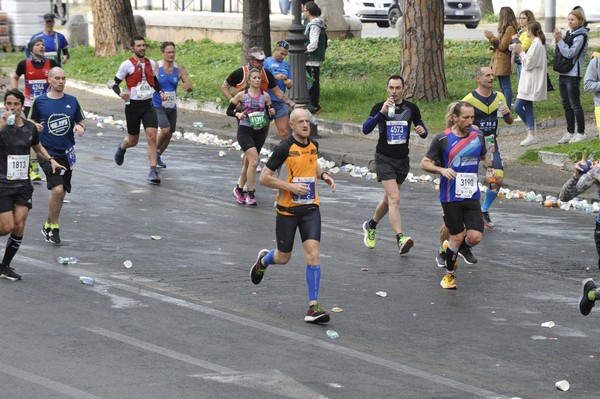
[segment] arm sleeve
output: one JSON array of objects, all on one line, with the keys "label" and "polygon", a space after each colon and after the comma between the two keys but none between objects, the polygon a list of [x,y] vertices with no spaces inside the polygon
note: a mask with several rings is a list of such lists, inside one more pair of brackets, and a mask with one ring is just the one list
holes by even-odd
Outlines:
[{"label": "arm sleeve", "polygon": [[415,126],[422,126],[425,131],[424,135],[419,137],[424,138],[426,138],[428,135],[428,131],[422,119],[415,123]]},{"label": "arm sleeve", "polygon": [[362,130],[363,134],[368,134],[372,132],[380,121],[382,120],[383,116],[380,111],[383,103],[378,103],[373,106],[370,115],[367,119],[363,124]]},{"label": "arm sleeve", "polygon": [[114,81],[115,83],[112,88],[115,93],[119,96],[120,96],[121,91],[119,85],[121,83],[122,79],[120,79],[116,76],[115,75]]},{"label": "arm sleeve", "polygon": [[235,117],[236,115],[235,108],[236,110],[237,105],[232,102],[230,102],[228,108],[227,107],[226,113],[228,116]]}]

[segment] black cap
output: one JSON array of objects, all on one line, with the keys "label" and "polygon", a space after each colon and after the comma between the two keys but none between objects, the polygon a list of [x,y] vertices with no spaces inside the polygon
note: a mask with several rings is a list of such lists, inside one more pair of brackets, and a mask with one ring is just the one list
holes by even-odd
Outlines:
[{"label": "black cap", "polygon": [[54,14],[50,13],[48,13],[43,16],[44,21],[54,21],[55,19],[55,18]]}]

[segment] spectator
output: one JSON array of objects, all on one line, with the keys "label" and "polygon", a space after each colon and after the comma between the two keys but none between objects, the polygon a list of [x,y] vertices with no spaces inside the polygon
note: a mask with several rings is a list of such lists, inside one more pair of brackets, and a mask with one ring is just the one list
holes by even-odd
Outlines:
[{"label": "spectator", "polygon": [[320,68],[324,62],[327,45],[326,23],[320,18],[321,10],[313,1],[308,1],[303,8],[303,13],[308,21],[304,33],[309,39],[305,44],[307,48],[306,53],[306,70],[312,82],[309,89],[310,104],[308,110],[315,114],[321,112],[322,108],[319,102],[320,98]]},{"label": "spectator", "polygon": [[[512,37],[512,44],[520,43],[522,48],[524,52],[528,52],[527,51],[531,45],[531,40],[527,35],[527,26],[529,22],[536,20],[534,14],[529,10],[523,10],[519,15],[519,29],[516,35]],[[520,78],[522,66],[520,58],[513,50],[512,55],[514,62],[517,68],[518,76]]]},{"label": "spectator", "polygon": [[597,127],[600,133],[600,57],[598,57],[598,53],[595,52],[592,56],[592,59],[589,64],[586,71],[584,79],[584,90],[587,92],[591,92],[595,93],[594,101],[595,107],[595,114]]}]

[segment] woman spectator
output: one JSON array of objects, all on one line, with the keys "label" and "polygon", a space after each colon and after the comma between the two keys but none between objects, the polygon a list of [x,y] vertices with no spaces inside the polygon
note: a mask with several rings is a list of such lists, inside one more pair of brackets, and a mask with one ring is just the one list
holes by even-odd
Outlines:
[{"label": "woman spectator", "polygon": [[[586,139],[585,130],[585,118],[580,99],[580,84],[581,80],[584,75],[584,63],[588,42],[588,30],[584,27],[585,21],[583,12],[579,9],[575,9],[570,12],[567,18],[567,22],[569,29],[564,37],[559,29],[554,29],[554,35],[556,46],[562,56],[571,60],[573,65],[572,69],[567,72],[559,74],[559,90],[567,124],[567,132],[558,142],[559,144],[579,142]],[[577,125],[577,134],[575,134],[575,122]]]},{"label": "woman spectator", "polygon": [[500,89],[507,101],[507,107],[511,107],[513,96],[510,77],[512,70],[511,54],[509,48],[512,41],[512,37],[516,34],[518,27],[517,21],[513,10],[509,7],[502,7],[499,12],[498,31],[498,37],[494,36],[491,31],[485,29],[484,34],[489,41],[493,48],[493,52],[490,66],[497,77],[500,85]]},{"label": "woman spectator", "polygon": [[522,66],[521,76],[519,80],[517,99],[515,103],[515,111],[525,123],[527,128],[527,136],[519,145],[526,146],[536,143],[538,140],[535,129],[535,120],[533,112],[533,102],[547,99],[547,61],[545,43],[546,40],[540,24],[536,21],[528,22],[527,29],[527,34],[531,41],[531,45],[525,54],[521,44],[516,44],[513,51],[521,58]]},{"label": "woman spectator", "polygon": [[[528,23],[536,20],[534,14],[529,10],[523,10],[519,15],[518,24],[519,22],[519,29],[516,35],[512,37],[512,44],[520,43],[522,48],[524,52],[527,52],[531,44],[531,39],[527,35],[527,27]],[[520,78],[521,71],[522,67],[521,61],[519,57],[513,50],[512,55],[517,68],[518,77]]]}]

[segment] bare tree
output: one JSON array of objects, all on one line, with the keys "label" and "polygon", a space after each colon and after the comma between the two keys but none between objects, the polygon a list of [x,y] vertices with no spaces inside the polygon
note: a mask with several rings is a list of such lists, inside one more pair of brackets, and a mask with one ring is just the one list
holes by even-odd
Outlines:
[{"label": "bare tree", "polygon": [[242,60],[244,64],[246,61],[246,55],[249,49],[254,46],[261,47],[269,57],[271,53],[270,24],[270,4],[269,0],[254,0],[243,2],[243,13],[242,36],[243,51]]},{"label": "bare tree", "polygon": [[482,17],[484,15],[493,15],[494,13],[494,9],[492,0],[477,0],[477,2],[481,10]]},{"label": "bare tree", "polygon": [[448,95],[444,67],[444,36],[443,32],[444,20],[444,6],[442,1],[420,0],[404,0],[404,12],[402,58],[402,75],[407,84],[406,97],[431,102],[446,99]]},{"label": "bare tree", "polygon": [[108,57],[116,54],[121,50],[130,48],[130,39],[136,35],[136,30],[131,2],[127,0],[91,0],[90,3],[93,18],[94,30],[95,49],[94,56],[99,57]]}]

